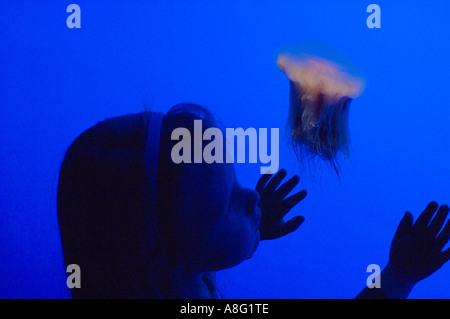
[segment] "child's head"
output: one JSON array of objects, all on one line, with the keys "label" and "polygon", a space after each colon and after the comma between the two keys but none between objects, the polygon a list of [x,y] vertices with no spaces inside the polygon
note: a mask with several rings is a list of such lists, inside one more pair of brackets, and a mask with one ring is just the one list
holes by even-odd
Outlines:
[{"label": "child's head", "polygon": [[[212,127],[219,127],[218,123],[207,110],[195,105],[183,104],[172,108],[165,117],[162,130],[158,186],[158,205],[160,209],[160,225],[165,233],[164,240],[169,254],[174,253],[173,259],[187,267],[191,266],[201,271],[210,270],[217,270],[233,266],[248,258],[256,248],[259,240],[258,226],[260,214],[257,204],[259,200],[259,194],[254,190],[245,188],[237,182],[233,164],[225,163],[186,163],[174,164],[171,158],[171,149],[178,141],[171,141],[171,132],[178,127],[184,127],[193,132],[194,119],[201,119],[203,124],[203,130]],[[192,149],[194,149],[192,138]]]},{"label": "child's head", "polygon": [[[171,149],[178,142],[171,139],[172,131],[178,127],[185,127],[193,134],[193,119],[202,119],[204,129],[218,126],[217,122],[205,108],[191,104],[179,104],[171,109],[164,117],[161,131],[158,166],[157,193],[157,212],[145,212],[146,176],[144,159],[147,131],[150,113],[146,112],[109,119],[99,123],[79,136],[68,150],[61,169],[58,191],[58,215],[66,264],[79,264],[82,273],[80,289],[73,288],[72,295],[78,297],[179,297],[176,280],[172,277],[173,272],[196,273],[224,269],[238,264],[251,256],[259,243],[259,224],[260,212],[257,206],[260,197],[256,191],[242,187],[236,180],[233,164],[180,163],[176,165],[171,159]],[[145,225],[145,214],[157,214],[157,231],[150,232]],[[156,239],[156,247],[150,246],[151,238]]]}]

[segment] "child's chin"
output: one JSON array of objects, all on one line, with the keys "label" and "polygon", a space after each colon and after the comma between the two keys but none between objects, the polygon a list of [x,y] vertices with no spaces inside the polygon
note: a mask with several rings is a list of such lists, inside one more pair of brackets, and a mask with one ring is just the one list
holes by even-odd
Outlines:
[{"label": "child's chin", "polygon": [[255,246],[253,252],[256,251],[257,247],[258,248],[260,240],[260,234],[259,230],[257,230],[256,235],[255,242]]}]

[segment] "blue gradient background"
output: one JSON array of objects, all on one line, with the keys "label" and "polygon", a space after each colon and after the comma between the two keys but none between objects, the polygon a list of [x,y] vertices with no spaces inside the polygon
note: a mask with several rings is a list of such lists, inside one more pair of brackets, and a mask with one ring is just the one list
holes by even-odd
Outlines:
[{"label": "blue gradient background", "polygon": [[[450,107],[447,100],[450,72],[448,57],[450,28],[448,21],[450,1],[373,1],[381,7],[381,29],[368,29],[366,23],[368,1],[110,1],[75,1],[81,8],[81,29],[67,29],[66,24],[68,1],[1,1],[0,9],[0,298],[68,298],[56,212],[56,194],[58,171],[66,149],[79,133],[107,117],[142,111],[144,104],[156,110],[165,111],[178,102],[190,101],[208,107],[229,127],[283,127],[287,117],[288,81],[274,66],[273,53],[278,45],[306,40],[327,42],[345,52],[367,75],[367,89],[361,97],[353,101],[350,117],[352,148],[351,159],[343,162],[341,185],[331,171],[325,170],[303,179],[298,189],[306,188],[310,194],[287,217],[302,214],[306,219],[300,230],[279,240],[262,243],[252,259],[218,274],[221,290],[225,298],[352,298],[365,286],[367,265],[377,263],[382,267],[387,263],[390,241],[405,210],[410,210],[416,218],[430,200],[449,204]],[[416,286],[410,298],[450,298],[450,264]],[[243,185],[254,186],[259,178],[259,164],[236,165],[238,177]],[[289,174],[300,173],[294,157],[280,141],[280,167],[286,168]]]}]

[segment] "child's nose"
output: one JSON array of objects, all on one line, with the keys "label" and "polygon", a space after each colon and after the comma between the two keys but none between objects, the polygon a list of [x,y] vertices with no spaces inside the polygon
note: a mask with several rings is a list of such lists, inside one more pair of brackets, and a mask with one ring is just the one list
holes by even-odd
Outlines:
[{"label": "child's nose", "polygon": [[258,192],[254,190],[252,190],[252,194],[255,202],[255,205],[258,205],[260,201],[260,196]]}]

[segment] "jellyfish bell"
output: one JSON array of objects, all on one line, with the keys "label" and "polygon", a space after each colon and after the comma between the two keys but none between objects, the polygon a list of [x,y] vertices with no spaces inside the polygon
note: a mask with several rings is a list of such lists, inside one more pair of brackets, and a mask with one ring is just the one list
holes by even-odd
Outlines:
[{"label": "jellyfish bell", "polygon": [[349,110],[352,100],[360,96],[365,89],[365,76],[350,60],[345,54],[328,44],[312,41],[308,41],[280,47],[276,55],[276,66],[286,74],[290,84],[289,109],[287,126],[290,145],[300,159],[307,155],[311,158],[316,156],[331,163],[338,174],[337,157],[340,152],[347,157],[349,153],[349,143],[348,122]]}]

